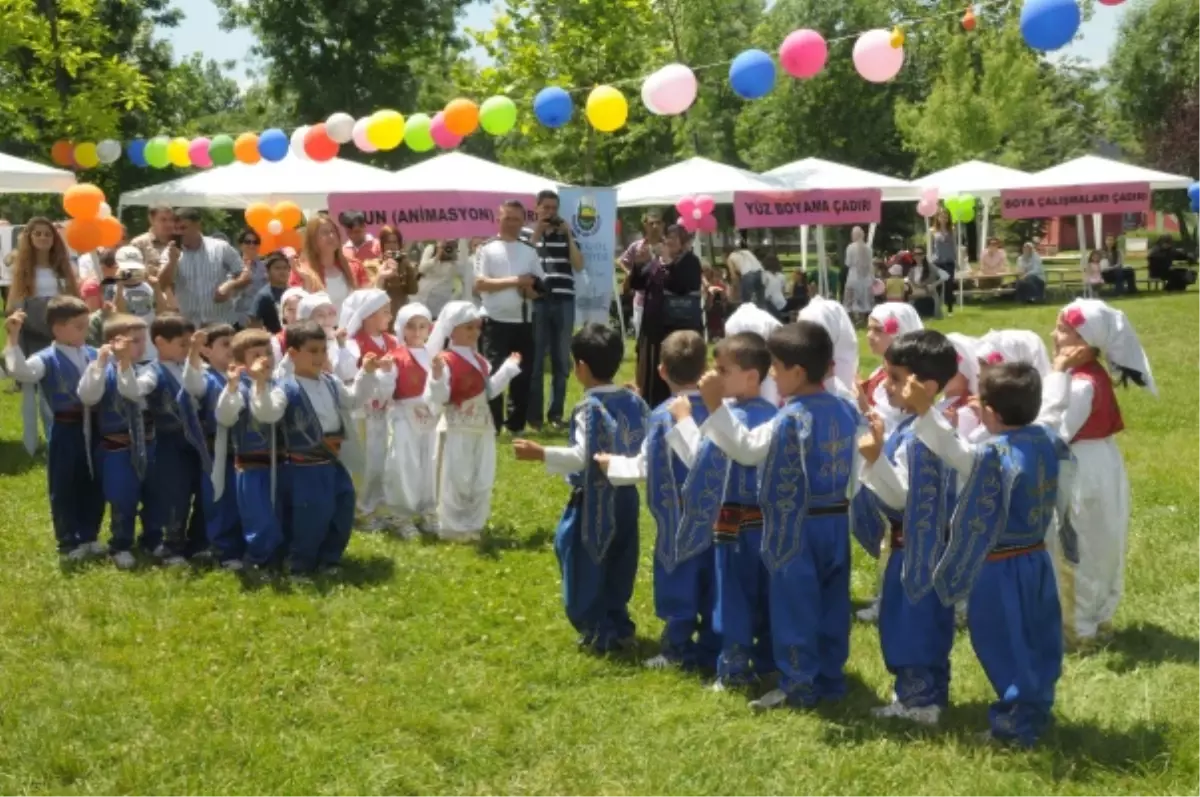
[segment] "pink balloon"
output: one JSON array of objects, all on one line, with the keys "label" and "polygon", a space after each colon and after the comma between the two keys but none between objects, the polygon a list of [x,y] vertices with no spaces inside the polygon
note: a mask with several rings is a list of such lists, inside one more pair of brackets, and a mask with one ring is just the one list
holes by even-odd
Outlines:
[{"label": "pink balloon", "polygon": [[1116,6],[1120,5],[1126,1],[1124,0],[1098,0],[1102,5],[1109,6]]},{"label": "pink balloon", "polygon": [[855,67],[859,74],[869,82],[878,83],[887,82],[896,76],[903,65],[904,57],[904,48],[894,48],[891,44],[891,32],[883,29],[875,29],[863,33],[855,43],[852,55]]},{"label": "pink balloon", "polygon": [[194,166],[205,168],[211,167],[213,164],[209,155],[210,139],[206,137],[198,137],[190,142],[188,148],[188,155],[191,162]]},{"label": "pink balloon", "polygon": [[647,78],[642,89],[643,102],[651,112],[660,115],[678,115],[689,109],[696,99],[698,86],[696,77],[690,68],[681,64],[670,64],[657,71]]},{"label": "pink balloon", "polygon": [[709,195],[699,195],[695,197],[695,202],[697,209],[699,209],[703,215],[708,215],[712,213],[715,207],[715,200]]},{"label": "pink balloon", "polygon": [[921,199],[917,204],[917,212],[923,217],[929,218],[936,214],[937,210],[937,203],[936,199],[930,199],[927,197]]},{"label": "pink balloon", "polygon": [[352,139],[356,147],[361,151],[365,153],[372,153],[377,151],[377,148],[372,145],[368,139],[366,134],[369,118],[364,117],[355,121],[352,130]]},{"label": "pink balloon", "polygon": [[696,227],[703,232],[715,232],[717,228],[717,221],[714,216],[706,215],[697,222],[696,223]]},{"label": "pink balloon", "polygon": [[923,188],[921,194],[922,199],[936,203],[938,196],[938,189],[934,187]]},{"label": "pink balloon", "polygon": [[432,119],[430,127],[430,134],[435,144],[439,147],[445,149],[449,149],[457,147],[462,142],[462,137],[456,135],[448,130],[445,125],[443,112],[438,112]]},{"label": "pink balloon", "polygon": [[810,29],[799,29],[789,34],[782,43],[779,52],[781,65],[793,77],[804,79],[812,78],[821,72],[827,62],[828,50],[827,43],[819,33]]},{"label": "pink balloon", "polygon": [[679,200],[676,205],[676,209],[680,216],[683,223],[686,225],[689,220],[693,220],[693,211],[697,209],[696,199],[688,195]]}]

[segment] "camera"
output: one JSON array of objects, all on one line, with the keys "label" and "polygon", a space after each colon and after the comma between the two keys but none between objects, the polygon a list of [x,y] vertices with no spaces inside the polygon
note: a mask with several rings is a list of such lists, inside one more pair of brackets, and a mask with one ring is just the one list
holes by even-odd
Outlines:
[{"label": "camera", "polygon": [[405,257],[404,252],[397,250],[391,250],[384,252],[384,259],[392,259],[398,263]]},{"label": "camera", "polygon": [[182,234],[172,234],[170,240],[178,247],[182,247],[183,239]]},{"label": "camera", "polygon": [[556,214],[547,220],[548,225],[556,227],[560,227],[565,223],[562,217]]}]

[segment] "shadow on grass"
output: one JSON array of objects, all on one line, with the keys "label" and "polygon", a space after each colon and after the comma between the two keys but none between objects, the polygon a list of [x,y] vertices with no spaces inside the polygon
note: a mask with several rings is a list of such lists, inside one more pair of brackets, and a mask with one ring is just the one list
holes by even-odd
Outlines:
[{"label": "shadow on grass", "polygon": [[21,475],[33,469],[39,469],[45,466],[44,444],[39,441],[39,450],[31,457],[25,449],[23,443],[19,440],[0,439],[0,475],[7,476],[14,476]]},{"label": "shadow on grass", "polygon": [[268,589],[280,594],[290,594],[302,589],[309,589],[325,596],[339,587],[351,587],[362,588],[393,581],[395,572],[395,562],[390,557],[371,555],[359,557],[344,557],[336,573],[320,573],[310,578],[295,578],[287,575],[282,568],[246,569],[238,572],[243,591],[256,592]]},{"label": "shadow on grass", "polygon": [[1156,624],[1152,623],[1116,629],[1105,650],[1113,656],[1108,663],[1110,669],[1118,673],[1128,672],[1146,664],[1174,663],[1195,665],[1200,664],[1200,639],[1177,634]]},{"label": "shadow on grass", "polygon": [[553,544],[554,530],[543,527],[538,527],[528,534],[520,534],[514,523],[500,523],[487,526],[476,545],[478,555],[490,558],[497,558],[500,552],[507,550],[541,550]]}]

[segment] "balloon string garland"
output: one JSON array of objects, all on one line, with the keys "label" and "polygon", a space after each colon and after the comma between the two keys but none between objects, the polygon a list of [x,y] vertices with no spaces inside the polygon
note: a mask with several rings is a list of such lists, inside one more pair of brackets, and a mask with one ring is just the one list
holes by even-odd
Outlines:
[{"label": "balloon string garland", "polygon": [[[812,29],[796,29],[785,38],[776,57],[756,48],[743,51],[735,57],[691,67],[673,62],[651,73],[613,80],[596,86],[544,87],[532,99],[533,116],[544,126],[554,130],[568,124],[576,112],[572,96],[586,92],[585,117],[599,132],[614,132],[624,127],[628,117],[628,100],[619,88],[640,84],[643,103],[654,115],[673,116],[685,112],[694,102],[699,89],[696,74],[728,66],[730,83],[735,93],[747,100],[759,99],[774,90],[777,63],[795,79],[811,79],[824,70],[830,45],[854,41],[852,56],[856,72],[871,83],[892,81],[903,66],[906,34],[915,27],[947,18],[957,18],[961,30],[972,32],[979,23],[975,11],[1009,4],[1007,0],[982,0],[967,6],[919,17],[892,20],[891,29],[879,28],[826,38]],[[123,152],[136,167],[212,167],[234,163],[280,162],[290,153],[297,158],[322,162],[334,159],[342,146],[352,143],[361,152],[389,151],[403,143],[415,152],[454,148],[479,129],[493,136],[504,136],[515,126],[519,110],[510,96],[496,95],[479,104],[462,97],[451,100],[442,110],[405,116],[388,108],[357,119],[343,112],[333,113],[325,121],[296,128],[290,137],[279,127],[256,133],[202,135],[192,139],[163,136],[131,140]],[[1078,0],[1025,0],[1020,11],[1020,33],[1029,46],[1045,53],[1069,44],[1082,22]],[[59,140],[51,147],[51,161],[60,166],[87,169],[115,162],[122,155],[121,143],[107,138],[99,143]],[[1116,5],[1124,0],[1100,0],[1105,5]]]}]

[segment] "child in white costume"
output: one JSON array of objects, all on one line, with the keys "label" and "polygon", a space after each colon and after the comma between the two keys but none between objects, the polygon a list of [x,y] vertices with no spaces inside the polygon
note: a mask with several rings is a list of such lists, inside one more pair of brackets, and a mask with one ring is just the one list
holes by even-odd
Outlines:
[{"label": "child in white costume", "polygon": [[298,315],[299,302],[309,294],[302,287],[291,287],[286,289],[280,299],[279,306],[280,321],[285,328],[271,337],[271,350],[273,367],[277,368],[283,360],[286,353],[285,339],[286,327],[296,322]]},{"label": "child in white costume", "polygon": [[[1087,647],[1107,635],[1123,591],[1123,573],[1131,508],[1130,487],[1115,434],[1124,428],[1110,373],[1119,377],[1119,385],[1132,381],[1158,396],[1146,355],[1125,314],[1100,300],[1079,299],[1062,309],[1054,333],[1055,350],[1086,344],[1095,355],[1091,361],[1072,369],[1069,401],[1059,434],[1070,443],[1077,474],[1070,487],[1067,519],[1078,537],[1078,565],[1070,565],[1062,556],[1055,556],[1062,606],[1065,640],[1069,646]],[[1106,357],[1109,368],[1105,369],[1098,358]]]},{"label": "child in white costume", "polygon": [[1033,365],[1044,379],[1051,373],[1051,362],[1044,342],[1038,334],[1028,330],[991,330],[979,339],[976,347],[977,359],[981,365],[996,364],[1006,362],[1019,362]]},{"label": "child in white costume", "polygon": [[[344,331],[337,328],[339,318],[338,311],[328,294],[321,292],[306,295],[300,299],[297,310],[297,321],[314,320],[326,331],[327,339],[328,371],[347,384],[353,383],[358,370],[355,356],[345,348],[346,335]],[[282,352],[282,359],[276,361],[275,379],[289,378],[292,374],[292,367],[286,352]]]},{"label": "child in white costume", "polygon": [[845,308],[840,303],[817,296],[812,298],[799,314],[799,319],[821,325],[829,333],[833,346],[833,375],[826,379],[824,385],[826,390],[841,397],[854,401],[854,389],[858,379],[859,358],[857,332],[852,321]]},{"label": "child in white costume", "polygon": [[[357,510],[361,518],[361,529],[378,530],[387,525],[389,519],[381,513],[385,500],[384,470],[387,457],[389,428],[387,412],[388,401],[380,398],[366,403],[353,417],[362,424],[364,453],[362,473],[355,474],[357,485]],[[390,358],[398,342],[387,332],[391,322],[391,301],[386,292],[375,287],[352,292],[343,303],[339,325],[346,335],[344,350],[352,358],[356,368],[360,367],[365,354],[373,354],[381,360]],[[394,376],[394,368],[381,378],[382,382]],[[379,395],[386,397],[391,393],[382,388]]]},{"label": "child in white costume", "polygon": [[495,478],[495,429],[487,400],[503,391],[520,370],[520,355],[515,353],[492,375],[488,361],[476,349],[483,328],[479,310],[470,302],[454,301],[444,306],[427,346],[433,362],[425,393],[427,401],[444,409],[438,425],[438,452],[436,474],[438,489],[438,534],[445,539],[469,540],[478,539],[489,516],[491,495]]},{"label": "child in white costume", "polygon": [[432,364],[427,344],[432,326],[432,316],[428,308],[419,303],[409,303],[400,308],[395,319],[394,330],[400,346],[392,353],[397,367],[383,377],[392,398],[388,408],[388,420],[391,432],[385,468],[384,491],[385,500],[394,529],[405,539],[416,536],[418,523],[427,532],[436,533],[438,529],[436,479],[437,422],[440,408],[430,404],[426,397],[426,387]]}]

